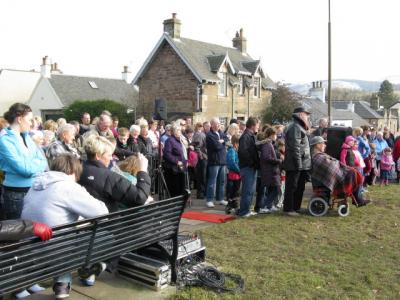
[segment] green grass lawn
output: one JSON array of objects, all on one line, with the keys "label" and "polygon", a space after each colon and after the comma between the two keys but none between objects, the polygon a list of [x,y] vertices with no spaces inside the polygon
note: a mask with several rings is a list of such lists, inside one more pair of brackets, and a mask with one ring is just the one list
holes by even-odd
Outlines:
[{"label": "green grass lawn", "polygon": [[181,291],[171,299],[400,299],[400,184],[387,187],[369,187],[372,203],[366,207],[357,208],[352,205],[349,217],[338,217],[336,211],[331,211],[328,216],[318,218],[307,215],[296,218],[279,215],[260,215],[247,219],[241,219],[210,227],[202,231],[207,249],[207,261],[214,263],[221,271],[239,274],[245,279],[245,292],[238,294],[218,294],[204,288],[188,288]]}]

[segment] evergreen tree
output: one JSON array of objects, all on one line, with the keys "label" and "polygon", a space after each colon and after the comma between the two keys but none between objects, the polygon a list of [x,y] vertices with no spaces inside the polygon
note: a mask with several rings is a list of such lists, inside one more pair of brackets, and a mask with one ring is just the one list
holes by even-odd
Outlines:
[{"label": "evergreen tree", "polygon": [[394,92],[393,85],[388,80],[384,80],[381,84],[378,94],[378,95],[380,99],[380,105],[382,105],[386,108],[390,107],[391,105],[395,103],[398,99],[397,95]]},{"label": "evergreen tree", "polygon": [[265,111],[263,119],[265,123],[274,124],[283,124],[289,122],[291,119],[294,108],[298,107],[300,102],[298,101],[301,99],[301,95],[297,93],[292,91],[284,85],[278,84],[277,89],[272,91],[272,97],[270,105],[268,105]]}]

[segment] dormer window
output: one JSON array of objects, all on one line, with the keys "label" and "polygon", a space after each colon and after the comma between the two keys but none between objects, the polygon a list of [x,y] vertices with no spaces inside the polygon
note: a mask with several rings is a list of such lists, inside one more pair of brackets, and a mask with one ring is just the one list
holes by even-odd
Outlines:
[{"label": "dormer window", "polygon": [[259,77],[255,77],[254,80],[253,94],[254,98],[260,98],[261,82]]},{"label": "dormer window", "polygon": [[220,72],[219,75],[220,80],[219,85],[218,92],[219,96],[226,96],[227,94],[227,73],[225,72]]},{"label": "dormer window", "polygon": [[244,95],[244,79],[243,75],[238,75],[238,89],[237,91],[238,95]]}]

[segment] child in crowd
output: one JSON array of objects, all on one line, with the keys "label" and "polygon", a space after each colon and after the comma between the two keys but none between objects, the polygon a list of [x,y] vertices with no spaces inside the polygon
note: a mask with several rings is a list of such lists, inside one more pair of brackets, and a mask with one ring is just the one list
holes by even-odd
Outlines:
[{"label": "child in crowd", "polygon": [[114,155],[118,157],[118,158],[121,162],[134,153],[129,149],[129,144],[128,142],[130,135],[128,128],[122,127],[118,129],[118,131],[116,145],[115,152],[114,150]]},{"label": "child in crowd", "polygon": [[369,143],[370,149],[371,150],[369,155],[368,156],[364,161],[366,166],[364,169],[364,173],[365,179],[364,184],[367,185],[374,185],[375,183],[375,179],[377,175],[378,172],[376,162],[376,153],[375,151],[376,145],[372,143]]},{"label": "child in crowd", "polygon": [[[280,209],[281,208],[283,207],[284,194],[285,190],[285,178],[286,180],[285,172],[282,168],[282,166],[280,166],[280,172],[281,184],[278,198],[278,202],[276,203],[276,207]],[[281,160],[282,161],[284,161],[285,155],[285,143],[284,139],[280,139],[276,141],[277,147],[276,151],[277,155],[277,158]]]},{"label": "child in crowd", "polygon": [[382,184],[388,185],[389,179],[391,175],[391,171],[394,167],[394,163],[392,155],[392,151],[390,147],[386,147],[383,152],[381,157],[380,170],[380,186],[384,185]]},{"label": "child in crowd", "polygon": [[127,178],[134,185],[136,185],[137,181],[136,175],[140,170],[139,159],[137,155],[132,155],[123,161],[119,163],[119,167],[122,172],[123,176]]},{"label": "child in crowd", "polygon": [[260,158],[261,168],[261,178],[262,186],[265,187],[265,191],[263,207],[258,211],[261,213],[269,213],[274,212],[278,210],[275,205],[278,201],[279,194],[281,182],[281,170],[280,165],[282,164],[282,160],[277,158],[275,149],[274,144],[277,138],[276,130],[272,127],[265,129],[266,144],[265,142],[261,148],[261,154]]},{"label": "child in crowd", "polygon": [[354,167],[356,162],[355,161],[355,155],[353,149],[355,142],[355,138],[350,135],[345,138],[345,142],[343,143],[341,147],[340,158],[340,162],[345,165],[347,166]]},{"label": "child in crowd", "polygon": [[231,145],[228,150],[227,155],[228,181],[227,179],[227,199],[228,203],[225,210],[227,214],[235,214],[239,203],[238,199],[241,180],[240,174],[238,154],[239,141],[240,137],[237,133],[231,137]]}]

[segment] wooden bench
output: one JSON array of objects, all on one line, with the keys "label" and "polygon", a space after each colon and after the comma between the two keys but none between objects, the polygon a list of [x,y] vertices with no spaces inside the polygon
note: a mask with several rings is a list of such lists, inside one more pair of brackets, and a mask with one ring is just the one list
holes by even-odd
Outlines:
[{"label": "wooden bench", "polygon": [[60,226],[53,228],[53,238],[48,241],[42,241],[38,238],[32,238],[0,247],[0,296],[6,295],[32,285],[75,270],[82,268],[87,269],[99,262],[118,257],[125,253],[151,245],[156,245],[159,241],[172,240],[173,248],[172,253],[169,253],[169,261],[171,265],[171,281],[176,282],[176,262],[178,250],[178,243],[177,238],[180,220],[189,195],[185,195],[160,201],[147,205],[124,210],[98,217]]}]

